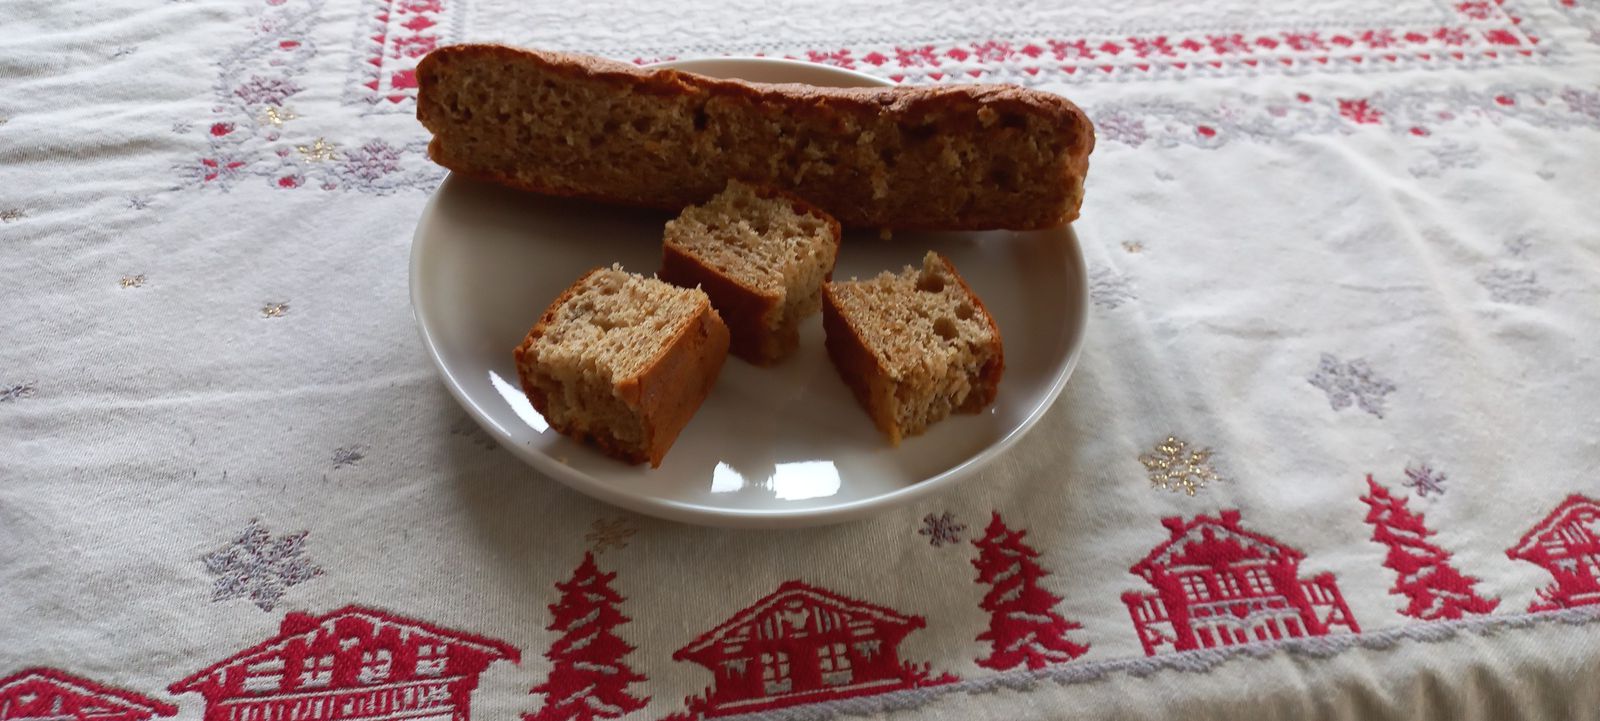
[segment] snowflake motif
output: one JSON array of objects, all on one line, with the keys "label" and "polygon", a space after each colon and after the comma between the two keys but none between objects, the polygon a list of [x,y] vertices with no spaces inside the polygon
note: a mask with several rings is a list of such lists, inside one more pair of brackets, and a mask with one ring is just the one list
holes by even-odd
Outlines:
[{"label": "snowflake motif", "polygon": [[1104,137],[1137,148],[1149,139],[1149,135],[1143,118],[1119,111],[1111,111],[1099,115],[1094,121],[1096,131]]},{"label": "snowflake motif", "polygon": [[266,78],[259,76],[252,76],[249,80],[234,90],[233,94],[247,104],[254,105],[269,105],[282,106],[283,100],[296,93],[300,92],[301,88],[286,78]]},{"label": "snowflake motif", "polygon": [[1420,463],[1415,465],[1407,467],[1404,472],[1406,480],[1401,481],[1403,485],[1413,488],[1419,497],[1426,497],[1431,493],[1443,494],[1445,490],[1443,484],[1448,479],[1446,475],[1431,468],[1428,464]]},{"label": "snowflake motif", "polygon": [[130,55],[138,50],[138,46],[119,46],[111,53],[111,58],[121,58]]},{"label": "snowflake motif", "polygon": [[366,143],[357,150],[345,154],[345,159],[339,169],[340,174],[356,180],[370,183],[399,170],[400,152],[380,139]]},{"label": "snowflake motif", "polygon": [[611,519],[597,519],[592,523],[590,531],[586,533],[585,538],[595,553],[602,554],[607,550],[613,548],[621,549],[628,546],[627,540],[639,531],[625,518],[619,517]]},{"label": "snowflake motif", "polygon": [[1558,95],[1572,111],[1596,119],[1600,119],[1600,92],[1582,90],[1575,88],[1566,88]]},{"label": "snowflake motif", "polygon": [[24,218],[26,215],[22,209],[15,208],[0,210],[0,222],[12,222]]},{"label": "snowflake motif", "polygon": [[275,106],[268,106],[262,116],[262,122],[275,127],[281,127],[288,121],[300,117],[289,109],[281,109]]},{"label": "snowflake motif", "polygon": [[1491,299],[1496,302],[1530,306],[1540,304],[1551,292],[1540,285],[1535,271],[1500,267],[1496,267],[1485,272],[1477,278],[1478,283],[1489,291]]},{"label": "snowflake motif", "polygon": [[350,447],[340,447],[335,450],[333,456],[333,468],[337,469],[349,466],[355,466],[366,457],[363,451],[359,446],[352,446]]},{"label": "snowflake motif", "polygon": [[917,531],[921,535],[927,536],[931,547],[940,547],[946,544],[959,544],[962,539],[961,535],[968,527],[964,524],[958,523],[951,512],[946,511],[941,515],[927,514],[923,520],[923,526]]},{"label": "snowflake motif", "polygon": [[9,387],[0,387],[0,402],[8,402],[30,397],[35,394],[35,384],[31,382],[28,383],[16,384]]},{"label": "snowflake motif", "polygon": [[1557,174],[1553,171],[1548,169],[1541,169],[1535,172],[1537,176],[1546,181],[1554,180]]},{"label": "snowflake motif", "polygon": [[290,308],[289,304],[286,300],[285,302],[268,302],[261,308],[261,313],[264,318],[277,318],[282,317],[288,313]]},{"label": "snowflake motif", "polygon": [[1503,246],[1508,254],[1514,257],[1521,258],[1526,257],[1527,251],[1532,248],[1534,244],[1532,239],[1526,235],[1521,235],[1503,242]]},{"label": "snowflake motif", "polygon": [[123,275],[119,281],[120,287],[124,289],[135,288],[140,288],[146,283],[146,276],[142,274],[136,275]]},{"label": "snowflake motif", "polygon": [[1165,171],[1157,170],[1154,174],[1157,179],[1166,182],[1170,182],[1176,180],[1176,176]]},{"label": "snowflake motif", "polygon": [[193,127],[192,123],[186,122],[174,122],[171,127],[172,132],[176,134],[186,134],[190,132]]},{"label": "snowflake motif", "polygon": [[324,572],[306,557],[304,548],[307,531],[274,538],[265,526],[253,518],[244,532],[228,545],[207,554],[201,559],[209,573],[215,576],[212,602],[247,598],[264,611],[271,611],[285,593],[287,588],[320,576]]},{"label": "snowflake motif", "polygon": [[1124,304],[1138,298],[1127,278],[1116,273],[1108,267],[1101,266],[1095,269],[1090,276],[1090,299],[1098,306],[1113,310]]},{"label": "snowflake motif", "polygon": [[310,162],[322,162],[333,159],[337,152],[337,147],[322,137],[317,137],[312,144],[295,146],[297,151]]},{"label": "snowflake motif", "polygon": [[1430,158],[1407,169],[1415,177],[1438,177],[1447,169],[1463,168],[1468,169],[1477,167],[1483,159],[1477,144],[1461,144],[1450,140],[1439,146],[1426,148]]},{"label": "snowflake motif", "polygon": [[127,206],[129,209],[142,210],[149,208],[153,201],[149,196],[129,196],[127,199]]},{"label": "snowflake motif", "polygon": [[1121,243],[1121,245],[1125,251],[1131,254],[1136,254],[1141,253],[1144,249],[1142,242],[1134,241],[1125,241]]},{"label": "snowflake motif", "polygon": [[1164,440],[1156,444],[1152,453],[1139,455],[1139,461],[1146,467],[1152,488],[1174,492],[1182,491],[1191,497],[1209,484],[1223,480],[1210,463],[1213,452],[1209,449],[1191,449],[1186,442],[1173,436],[1169,436]]},{"label": "snowflake motif", "polygon": [[1363,410],[1381,419],[1383,415],[1384,396],[1396,390],[1396,385],[1375,373],[1364,359],[1354,359],[1347,363],[1342,362],[1333,354],[1323,353],[1318,368],[1307,380],[1310,384],[1324,391],[1333,410],[1338,411],[1356,404]]}]

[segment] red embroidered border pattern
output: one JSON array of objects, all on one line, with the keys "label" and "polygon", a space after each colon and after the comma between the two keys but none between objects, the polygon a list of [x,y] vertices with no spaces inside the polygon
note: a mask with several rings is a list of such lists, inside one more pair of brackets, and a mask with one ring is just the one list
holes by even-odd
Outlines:
[{"label": "red embroidered border pattern", "polygon": [[408,113],[416,95],[415,65],[432,49],[448,42],[450,34],[446,32],[446,0],[364,0],[363,18],[358,33],[358,46],[367,46],[356,71],[358,82],[347,93],[347,102],[370,104],[376,112],[400,106]]},{"label": "red embroidered border pattern", "polygon": [[[1256,32],[1188,31],[1149,35],[1095,34],[1073,37],[1019,37],[955,43],[875,44],[771,54],[862,71],[904,83],[1005,82],[1021,84],[1223,76],[1269,72],[1355,72],[1370,68],[1395,69],[1449,65],[1487,65],[1532,58],[1549,52],[1540,35],[1530,28],[1512,0],[1444,0],[1445,13],[1440,22],[1426,25]],[[351,101],[371,104],[374,111],[408,112],[415,98],[414,66],[420,57],[442,41],[439,30],[447,15],[461,13],[457,0],[370,0],[370,21],[360,42],[365,45],[360,81],[350,90]],[[639,64],[674,58],[665,56],[631,58]]]}]

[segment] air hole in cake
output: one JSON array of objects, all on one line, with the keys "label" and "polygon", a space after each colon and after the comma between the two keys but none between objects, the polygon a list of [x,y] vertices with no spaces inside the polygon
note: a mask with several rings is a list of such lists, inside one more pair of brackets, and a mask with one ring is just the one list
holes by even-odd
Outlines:
[{"label": "air hole in cake", "polygon": [[925,275],[918,278],[916,288],[920,291],[932,293],[939,293],[943,291],[946,283],[942,277],[935,275]]},{"label": "air hole in cake", "polygon": [[956,315],[958,319],[963,320],[971,319],[975,315],[975,310],[973,306],[967,303],[961,303],[956,310]]},{"label": "air hole in cake", "polygon": [[703,131],[707,127],[709,120],[708,114],[703,107],[696,109],[693,118],[693,126],[696,131]]},{"label": "air hole in cake", "polygon": [[634,130],[639,133],[646,133],[651,127],[651,118],[641,116],[634,119],[631,123]]},{"label": "air hole in cake", "polygon": [[955,321],[948,317],[940,317],[934,321],[933,326],[934,333],[946,341],[954,340],[958,334]]}]

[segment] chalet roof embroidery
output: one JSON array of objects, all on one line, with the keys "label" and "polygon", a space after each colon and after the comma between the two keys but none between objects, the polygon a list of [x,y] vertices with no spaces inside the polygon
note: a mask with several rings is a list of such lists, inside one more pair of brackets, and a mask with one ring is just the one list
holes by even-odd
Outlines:
[{"label": "chalet roof embroidery", "polygon": [[115,719],[119,721],[147,721],[156,716],[175,716],[178,711],[176,706],[129,691],[111,687],[52,668],[35,667],[22,670],[0,680],[0,719],[59,719],[63,721],[89,721],[93,719]]}]

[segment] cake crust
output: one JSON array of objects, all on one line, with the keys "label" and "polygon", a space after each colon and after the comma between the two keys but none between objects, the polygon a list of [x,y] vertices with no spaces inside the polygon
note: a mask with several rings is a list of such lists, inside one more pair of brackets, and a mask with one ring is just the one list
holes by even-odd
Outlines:
[{"label": "cake crust", "polygon": [[[1094,135],[1092,124],[1078,107],[1058,95],[1007,85],[833,88],[720,79],[663,68],[647,69],[596,57],[491,45],[456,45],[432,51],[418,65],[418,119],[434,134],[429,157],[456,173],[535,192],[675,210],[712,195],[731,177],[792,191],[812,200],[848,226],[901,229],[1037,229],[1057,227],[1077,218]],[[533,107],[532,96],[515,86],[518,77],[574,83],[600,97],[642,98],[675,133],[661,142],[641,140],[628,147],[636,158],[665,164],[633,175],[555,169],[554,156],[582,159],[587,151],[571,140],[535,143],[536,156],[498,149],[491,158],[472,149],[475,136],[596,120],[588,106],[565,110]],[[819,147],[863,150],[845,157],[808,159],[798,172],[775,159],[776,147],[796,139],[776,129],[786,120],[801,124],[812,145],[794,147],[799,155]],[[481,88],[485,82],[496,86],[483,91],[511,96],[497,109],[473,108],[461,99],[463,84]],[[484,68],[484,79],[465,84],[455,81],[461,66]],[[954,171],[924,166],[942,154],[973,155],[944,160]],[[1012,167],[1031,148],[1040,157]],[[948,144],[951,137],[972,141],[958,150]],[[497,149],[518,144],[491,143]]]},{"label": "cake crust", "polygon": [[550,397],[534,380],[538,365],[534,348],[556,320],[559,310],[584,288],[590,278],[606,268],[595,268],[584,274],[554,300],[513,353],[521,384],[532,405],[558,432],[594,446],[606,454],[631,464],[646,463],[658,468],[679,434],[711,392],[726,357],[729,339],[727,327],[704,296],[694,315],[677,329],[672,338],[655,353],[637,374],[614,381],[614,393],[633,411],[643,431],[643,443],[627,443],[603,426],[584,428],[572,423],[559,423],[550,412]]}]

